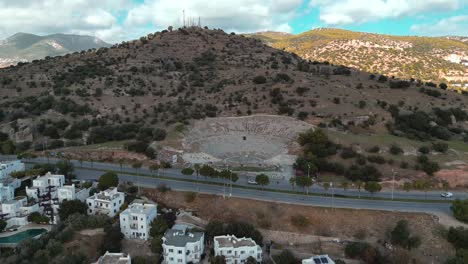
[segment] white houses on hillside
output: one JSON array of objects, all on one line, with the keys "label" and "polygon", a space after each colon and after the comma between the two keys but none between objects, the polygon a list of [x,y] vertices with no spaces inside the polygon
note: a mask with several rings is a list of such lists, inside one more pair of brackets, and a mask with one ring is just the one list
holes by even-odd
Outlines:
[{"label": "white houses on hillside", "polygon": [[64,175],[54,175],[49,172],[46,175],[37,177],[37,178],[32,181],[32,187],[26,187],[26,193],[29,198],[33,198],[37,200],[39,195],[43,195],[44,194],[48,191],[48,186],[56,187],[52,189],[51,194],[52,198],[56,198],[57,196],[57,188],[61,187],[64,185],[65,179]]},{"label": "white houses on hillside", "polygon": [[120,213],[120,223],[121,231],[124,236],[129,239],[133,239],[134,238],[139,239],[148,240],[152,221],[156,218],[157,214],[157,205],[148,203],[144,203],[143,201],[134,201],[127,209]]},{"label": "white houses on hillside", "polygon": [[249,257],[253,257],[258,262],[262,262],[262,251],[261,247],[257,245],[255,241],[250,238],[238,238],[233,235],[227,235],[223,236],[218,236],[214,237],[214,248],[215,256],[224,256],[227,264],[237,264],[244,263]]},{"label": "white houses on hillside", "polygon": [[25,225],[29,223],[27,218],[31,213],[36,212],[42,213],[42,208],[36,203],[29,204],[26,197],[17,197],[12,200],[3,202],[1,205],[1,210],[0,214],[3,219],[7,222],[7,228],[14,226],[21,226]]},{"label": "white houses on hillside", "polygon": [[130,255],[127,255],[123,253],[110,253],[107,251],[104,255],[99,258],[97,262],[91,263],[94,264],[131,264],[131,259]]},{"label": "white houses on hillside", "polygon": [[65,200],[79,200],[83,202],[89,197],[90,188],[79,188],[74,185],[76,184],[71,184],[73,185],[66,185],[61,187],[57,189],[57,193],[59,203],[61,203]]},{"label": "white houses on hillside", "polygon": [[171,229],[167,230],[163,237],[163,255],[165,264],[185,264],[190,262],[195,263],[200,262],[201,256],[204,251],[204,232],[191,232],[186,225],[176,225]]},{"label": "white houses on hillside", "polygon": [[86,199],[86,202],[88,206],[88,214],[104,214],[109,216],[114,217],[124,202],[125,198],[125,194],[117,191],[117,188],[113,187],[100,192]]},{"label": "white houses on hillside", "polygon": [[16,161],[0,162],[0,179],[4,178],[9,176],[12,172],[23,171],[25,170],[25,165],[19,160],[14,160]]},{"label": "white houses on hillside", "polygon": [[304,259],[302,260],[302,264],[335,264],[335,262],[327,255],[316,255],[318,256],[314,256],[308,259]]},{"label": "white houses on hillside", "polygon": [[0,203],[11,200],[14,198],[14,193],[15,189],[13,186],[7,185],[5,186],[3,182],[0,182]]}]

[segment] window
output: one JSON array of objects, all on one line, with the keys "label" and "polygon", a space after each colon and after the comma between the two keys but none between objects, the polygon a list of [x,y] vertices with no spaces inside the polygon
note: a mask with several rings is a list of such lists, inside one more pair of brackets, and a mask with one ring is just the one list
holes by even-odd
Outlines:
[{"label": "window", "polygon": [[116,206],[116,203],[114,201],[114,206]]},{"label": "window", "polygon": [[239,253],[244,254],[245,254],[245,251],[242,251]]},{"label": "window", "polygon": [[178,250],[178,254],[182,254],[182,250]]},{"label": "window", "polygon": [[178,262],[181,263],[182,263],[182,259],[178,259]]},{"label": "window", "polygon": [[172,261],[175,259],[172,257],[169,259]]},{"label": "window", "polygon": [[170,251],[172,254],[173,250],[174,249],[169,249],[169,253]]},{"label": "window", "polygon": [[229,250],[228,249],[227,254],[231,254],[232,252],[233,251]]},{"label": "window", "polygon": [[88,203],[89,206],[91,206],[91,203]]}]

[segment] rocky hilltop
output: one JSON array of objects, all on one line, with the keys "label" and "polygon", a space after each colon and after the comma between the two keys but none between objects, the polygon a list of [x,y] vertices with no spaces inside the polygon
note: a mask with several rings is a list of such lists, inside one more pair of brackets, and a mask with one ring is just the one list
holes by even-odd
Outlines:
[{"label": "rocky hilltop", "polygon": [[[156,32],[135,40],[100,49],[40,60],[0,70],[0,130],[10,135],[12,140],[34,142],[40,148],[42,143],[60,140],[61,144],[86,144],[134,138],[147,128],[149,135],[156,126],[168,130],[176,123],[188,124],[194,119],[219,116],[238,116],[254,114],[276,114],[293,116],[323,126],[337,127],[358,126],[368,131],[386,131],[398,113],[410,114],[420,110],[428,115],[423,124],[439,128],[451,135],[463,135],[463,131],[447,132],[447,121],[439,122],[439,117],[432,112],[435,107],[443,109],[465,109],[467,100],[466,96],[445,89],[444,85],[414,81],[401,81],[387,76],[377,75],[327,63],[309,62],[292,53],[270,47],[256,39],[209,29],[190,28],[171,31]],[[450,125],[459,126],[465,115],[457,115]],[[449,115],[449,121],[453,113],[443,112]]]},{"label": "rocky hilltop", "polygon": [[320,28],[296,35],[283,34],[276,32],[263,32],[247,35],[248,36],[260,39],[270,46],[295,53],[307,60],[327,61],[337,65],[343,65],[364,71],[383,74],[405,79],[419,79],[423,81],[449,82],[456,89],[460,84],[468,82],[468,43],[466,37],[426,37],[394,36],[356,32],[338,29]]}]

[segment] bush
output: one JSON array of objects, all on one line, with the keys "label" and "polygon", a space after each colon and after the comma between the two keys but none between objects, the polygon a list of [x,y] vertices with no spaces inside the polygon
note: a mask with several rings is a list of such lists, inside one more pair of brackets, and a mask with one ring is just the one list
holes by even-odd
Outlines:
[{"label": "bush", "polygon": [[195,200],[196,196],[196,193],[192,192],[188,192],[184,194],[184,198],[185,202],[190,203],[191,203]]},{"label": "bush", "polygon": [[462,200],[456,199],[456,200],[452,202],[452,204],[450,208],[453,214],[456,219],[463,222],[468,223],[468,200]]},{"label": "bush", "polygon": [[391,148],[389,149],[391,154],[394,155],[399,155],[403,153],[403,149],[398,146],[399,145],[393,144],[389,147]]},{"label": "bush", "polygon": [[182,174],[187,175],[193,175],[194,171],[192,168],[183,168],[181,171]]},{"label": "bush", "polygon": [[274,261],[279,264],[294,264],[298,263],[298,260],[297,260],[292,252],[288,250],[284,250],[278,255],[273,256]]},{"label": "bush", "polygon": [[432,148],[433,150],[438,152],[443,153],[447,152],[448,148],[448,144],[443,142],[432,143]]},{"label": "bush", "polygon": [[384,157],[377,155],[372,155],[367,157],[367,160],[372,163],[383,164],[385,163],[385,161]]},{"label": "bush", "polygon": [[374,146],[372,147],[368,149],[367,148],[367,152],[372,153],[378,153],[380,150],[379,146]]},{"label": "bush", "polygon": [[161,141],[165,139],[166,137],[166,130],[158,128],[153,131],[153,139],[156,141]]},{"label": "bush", "polygon": [[356,157],[357,154],[358,153],[351,148],[349,147],[347,148],[343,148],[340,155],[342,157],[340,158],[347,159]]},{"label": "bush", "polygon": [[255,84],[262,84],[266,83],[267,80],[266,77],[262,76],[257,76],[253,78],[254,85]]},{"label": "bush", "polygon": [[411,250],[411,249],[419,247],[420,243],[421,243],[420,238],[415,236],[411,236],[407,221],[405,220],[400,220],[395,227],[391,232],[391,240],[392,244],[398,245],[406,249]]},{"label": "bush", "polygon": [[420,153],[425,154],[429,154],[430,152],[430,148],[426,146],[421,146],[418,150]]},{"label": "bush", "polygon": [[310,222],[306,217],[300,214],[295,215],[291,216],[291,222],[295,227],[300,228],[305,228],[309,226]]}]

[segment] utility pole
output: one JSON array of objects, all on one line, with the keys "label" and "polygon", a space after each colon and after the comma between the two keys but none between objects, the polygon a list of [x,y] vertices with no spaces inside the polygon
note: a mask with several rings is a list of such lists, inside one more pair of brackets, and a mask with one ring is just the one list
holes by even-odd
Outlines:
[{"label": "utility pole", "polygon": [[395,171],[396,170],[392,169],[392,185],[391,198],[393,201],[394,197],[394,192],[395,176]]},{"label": "utility pole", "polygon": [[[308,163],[308,174],[307,175],[309,181],[310,179],[310,163]],[[309,187],[311,186],[308,186],[307,189],[307,196],[309,193]]]},{"label": "utility pole", "polygon": [[185,10],[183,10],[183,26],[185,29]]},{"label": "utility pole", "polygon": [[330,185],[332,192],[332,208],[334,211],[334,195],[333,182],[331,182]]}]

